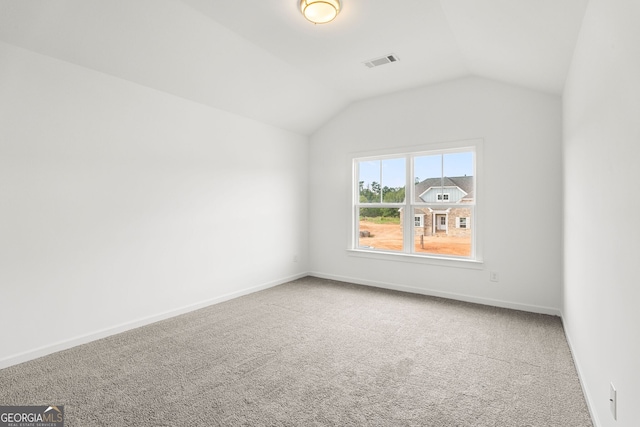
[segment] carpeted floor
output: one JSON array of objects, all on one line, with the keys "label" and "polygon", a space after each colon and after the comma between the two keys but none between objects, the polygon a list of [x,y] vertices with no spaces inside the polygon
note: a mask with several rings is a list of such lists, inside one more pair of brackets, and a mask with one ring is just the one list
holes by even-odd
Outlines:
[{"label": "carpeted floor", "polygon": [[353,285],[309,277],[2,370],[0,370],[0,405],[65,405],[66,427],[115,426],[397,426],[588,427],[592,425],[559,318]]}]

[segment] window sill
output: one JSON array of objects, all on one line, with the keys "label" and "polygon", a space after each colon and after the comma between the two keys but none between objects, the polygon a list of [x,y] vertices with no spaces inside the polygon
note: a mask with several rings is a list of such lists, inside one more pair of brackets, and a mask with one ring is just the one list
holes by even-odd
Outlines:
[{"label": "window sill", "polygon": [[484,268],[483,261],[475,259],[457,258],[419,255],[393,252],[388,252],[376,250],[356,249],[347,249],[347,255],[362,258],[366,258],[379,260],[403,262],[449,267],[480,270]]}]

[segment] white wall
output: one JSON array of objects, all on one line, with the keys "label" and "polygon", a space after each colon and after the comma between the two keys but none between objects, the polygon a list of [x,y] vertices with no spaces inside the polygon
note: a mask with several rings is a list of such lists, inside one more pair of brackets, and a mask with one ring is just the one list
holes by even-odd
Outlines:
[{"label": "white wall", "polygon": [[[637,224],[640,210],[638,162],[640,154],[640,3],[636,1],[591,0],[587,10],[564,94],[565,258],[564,323],[592,412],[599,427],[634,427],[640,424],[640,291],[638,276],[638,261],[640,257],[640,229]],[[609,382],[618,388],[618,421],[614,420],[609,411]]]},{"label": "white wall", "polygon": [[[312,136],[310,150],[310,246],[311,271],[316,275],[414,291],[535,311],[558,314],[561,306],[562,244],[561,101],[559,97],[478,78],[467,78],[359,102],[349,107]],[[348,157],[350,153],[467,139],[484,138],[484,173],[480,198],[482,219],[476,226],[482,227],[484,264],[480,270],[367,259],[348,255],[351,173]],[[489,271],[499,272],[500,283],[489,282]]]},{"label": "white wall", "polygon": [[293,134],[84,68],[0,43],[0,306],[0,367],[112,332],[153,320],[190,306],[216,301],[259,287],[273,285],[307,271],[307,179],[308,137]]}]

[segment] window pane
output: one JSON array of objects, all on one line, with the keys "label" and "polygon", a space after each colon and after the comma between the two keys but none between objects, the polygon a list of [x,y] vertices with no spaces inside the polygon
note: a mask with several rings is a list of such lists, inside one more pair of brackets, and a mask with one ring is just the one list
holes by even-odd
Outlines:
[{"label": "window pane", "polygon": [[358,247],[362,248],[398,251],[403,251],[403,234],[399,208],[359,208],[359,234]]},{"label": "window pane", "polygon": [[376,160],[374,161],[362,161],[358,163],[359,179],[359,199],[360,203],[367,203],[380,202],[380,188],[379,183],[381,179],[381,160]]},{"label": "window pane", "polygon": [[405,158],[399,158],[395,159],[387,159],[382,161],[382,182],[383,202],[388,203],[403,203],[405,199],[406,164]]},{"label": "window pane", "polygon": [[442,209],[442,210],[423,208],[414,208],[414,217],[424,214],[423,227],[414,226],[414,247],[415,253],[421,253],[437,255],[471,256],[472,250],[472,224],[473,208],[471,207]]},{"label": "window pane", "polygon": [[474,163],[473,152],[448,153],[443,155],[443,166],[444,182],[443,193],[449,193],[448,200],[442,201],[454,203],[474,203]]},{"label": "window pane", "polygon": [[405,195],[406,165],[405,158],[388,159],[358,162],[359,178],[359,203],[403,203]]},{"label": "window pane", "polygon": [[427,156],[418,156],[414,158],[414,173],[415,195],[415,201],[421,203],[427,202],[430,203],[442,202],[442,178],[443,174],[442,165],[442,155],[431,155]]},{"label": "window pane", "polygon": [[474,197],[474,159],[472,151],[465,152],[426,156],[418,156],[414,158],[414,178],[416,202],[421,203],[474,203]]}]

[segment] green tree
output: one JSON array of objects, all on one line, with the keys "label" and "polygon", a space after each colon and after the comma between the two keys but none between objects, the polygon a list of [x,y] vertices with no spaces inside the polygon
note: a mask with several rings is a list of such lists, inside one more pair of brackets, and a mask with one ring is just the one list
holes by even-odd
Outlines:
[{"label": "green tree", "polygon": [[380,196],[380,191],[381,189],[380,184],[374,181],[374,182],[371,183],[371,190],[375,196]]},{"label": "green tree", "polygon": [[390,203],[400,203],[404,202],[405,194],[405,187],[399,187],[395,188],[383,187],[383,202]]}]

